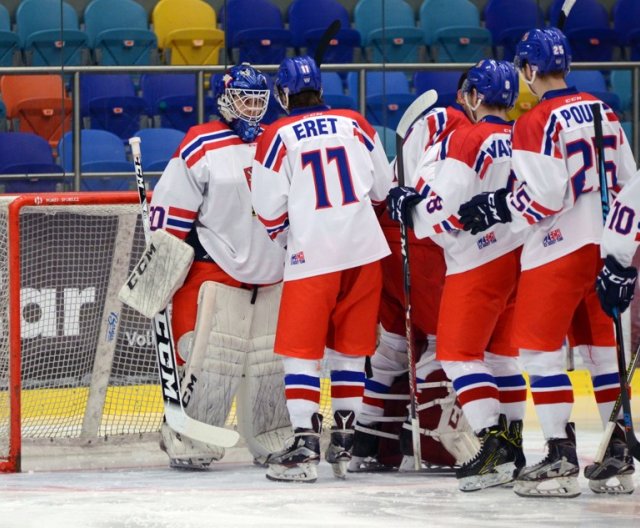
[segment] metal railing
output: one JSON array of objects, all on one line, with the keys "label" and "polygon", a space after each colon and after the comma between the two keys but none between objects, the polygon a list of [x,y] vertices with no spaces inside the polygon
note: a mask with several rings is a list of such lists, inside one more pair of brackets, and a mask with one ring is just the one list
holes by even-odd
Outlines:
[{"label": "metal railing", "polygon": [[[80,76],[84,73],[125,73],[139,75],[147,73],[196,73],[197,123],[204,123],[205,81],[208,75],[225,72],[225,65],[212,66],[197,65],[191,66],[107,66],[29,67],[8,67],[0,68],[0,76],[15,74],[25,75],[34,74],[55,74],[72,76],[72,95],[73,167],[73,190],[80,190],[81,178],[108,177],[131,177],[126,173],[83,173],[80,168],[81,138],[80,87]],[[431,71],[458,71],[466,69],[474,65],[469,63],[404,63],[386,64],[352,63],[350,64],[324,64],[321,69],[328,71],[346,72],[357,71],[359,75],[358,103],[360,112],[365,115],[366,73],[372,71],[399,71],[406,72]],[[640,116],[640,62],[585,62],[572,64],[572,70],[630,70],[632,78],[632,108],[631,119],[633,132],[631,142],[634,155],[637,159],[640,152],[640,136],[639,132]],[[67,173],[61,174],[40,174],[27,176],[42,178],[66,178]],[[277,71],[278,65],[255,65],[256,68],[269,73]],[[3,179],[24,179],[24,174],[2,175]],[[158,177],[160,172],[148,172],[149,177]]]}]

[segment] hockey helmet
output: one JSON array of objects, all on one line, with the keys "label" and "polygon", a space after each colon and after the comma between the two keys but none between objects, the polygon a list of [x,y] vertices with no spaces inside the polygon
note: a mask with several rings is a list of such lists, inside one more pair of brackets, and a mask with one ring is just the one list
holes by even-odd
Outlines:
[{"label": "hockey helmet", "polygon": [[298,57],[287,58],[281,63],[276,76],[275,83],[275,94],[276,98],[284,110],[288,112],[289,100],[290,96],[306,91],[315,91],[322,93],[321,72],[314,59],[309,56],[296,56]]},{"label": "hockey helmet", "polygon": [[506,61],[498,61],[491,59],[486,59],[480,61],[468,71],[467,76],[461,88],[462,92],[465,96],[470,93],[473,88],[477,91],[479,102],[473,110],[477,109],[480,102],[489,105],[510,108],[514,105],[519,93],[519,82],[517,72],[512,64]]},{"label": "hockey helmet", "polygon": [[561,30],[554,28],[534,29],[524,34],[517,46],[514,61],[515,66],[520,70],[528,63],[532,70],[540,74],[558,72],[569,73],[571,61],[571,51],[568,39]]},{"label": "hockey helmet", "polygon": [[266,77],[260,72],[247,63],[243,63],[232,67],[217,81],[214,87],[214,98],[218,115],[230,126],[243,141],[250,142],[256,138],[260,131],[260,123],[266,113],[270,94]]}]

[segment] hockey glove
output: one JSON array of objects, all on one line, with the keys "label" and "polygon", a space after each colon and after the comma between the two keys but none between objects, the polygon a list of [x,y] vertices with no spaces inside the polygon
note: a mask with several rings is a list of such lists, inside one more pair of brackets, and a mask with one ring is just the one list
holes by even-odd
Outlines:
[{"label": "hockey glove", "polygon": [[511,214],[507,205],[506,199],[508,192],[506,189],[500,189],[494,192],[486,192],[475,196],[469,201],[461,205],[458,211],[459,217],[465,231],[470,231],[473,235],[486,230],[497,223],[506,223],[511,221]]},{"label": "hockey glove", "polygon": [[637,269],[634,267],[623,267],[612,255],[606,257],[604,265],[597,278],[596,283],[596,290],[603,310],[611,317],[617,316],[626,310],[634,296],[635,285],[637,277]]},{"label": "hockey glove", "polygon": [[417,192],[413,187],[394,187],[389,192],[387,199],[387,209],[390,216],[393,220],[401,222],[408,228],[413,228],[412,214],[413,208],[425,198]]}]

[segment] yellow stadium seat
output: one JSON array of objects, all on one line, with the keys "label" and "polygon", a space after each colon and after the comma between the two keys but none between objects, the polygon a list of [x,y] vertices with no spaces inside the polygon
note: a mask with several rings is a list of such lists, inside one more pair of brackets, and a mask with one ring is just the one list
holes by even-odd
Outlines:
[{"label": "yellow stadium seat", "polygon": [[513,108],[507,113],[509,120],[514,120],[535,106],[539,100],[531,91],[529,87],[523,80],[521,76],[519,76],[519,95]]},{"label": "yellow stadium seat", "polygon": [[201,0],[159,0],[152,12],[152,19],[153,29],[158,39],[158,46],[162,51],[165,62],[172,65],[217,65],[219,61],[219,52],[224,43],[224,32],[216,28],[217,22],[216,13],[210,5]]}]

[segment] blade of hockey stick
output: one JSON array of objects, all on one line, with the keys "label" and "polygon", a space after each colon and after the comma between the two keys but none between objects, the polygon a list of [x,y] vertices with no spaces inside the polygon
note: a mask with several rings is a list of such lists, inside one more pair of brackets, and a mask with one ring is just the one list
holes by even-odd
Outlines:
[{"label": "blade of hockey stick", "polygon": [[576,0],[565,0],[562,6],[557,25],[558,29],[562,30],[570,13],[576,2]]},{"label": "blade of hockey stick", "polygon": [[[175,352],[171,335],[171,329],[166,310],[162,311],[154,317],[152,322],[154,342],[157,355],[158,364],[164,404],[165,419],[172,430],[191,439],[223,447],[233,447],[239,439],[239,434],[235,431],[211,425],[195,420],[187,415],[182,404],[180,382],[177,367]],[[140,138],[134,137],[129,139],[133,157],[145,240],[148,245],[151,236],[150,229],[149,210],[141,162]]]},{"label": "blade of hockey stick", "polygon": [[[410,280],[409,249],[406,225],[400,222],[401,250],[403,262],[405,323],[409,377],[410,400],[409,415],[411,426],[414,463],[415,472],[421,471],[422,465],[419,419],[417,412],[418,403],[417,398],[416,361],[413,345],[411,322]],[[403,115],[396,129],[396,163],[399,186],[404,185],[405,179],[403,157],[403,147],[404,139],[411,125],[437,101],[438,93],[434,90],[429,90],[417,98],[407,109]]]},{"label": "blade of hockey stick", "polygon": [[336,19],[329,26],[325,31],[320,39],[316,48],[314,56],[314,60],[319,68],[322,63],[326,52],[332,40],[336,35],[341,28],[341,24],[340,20]]}]

